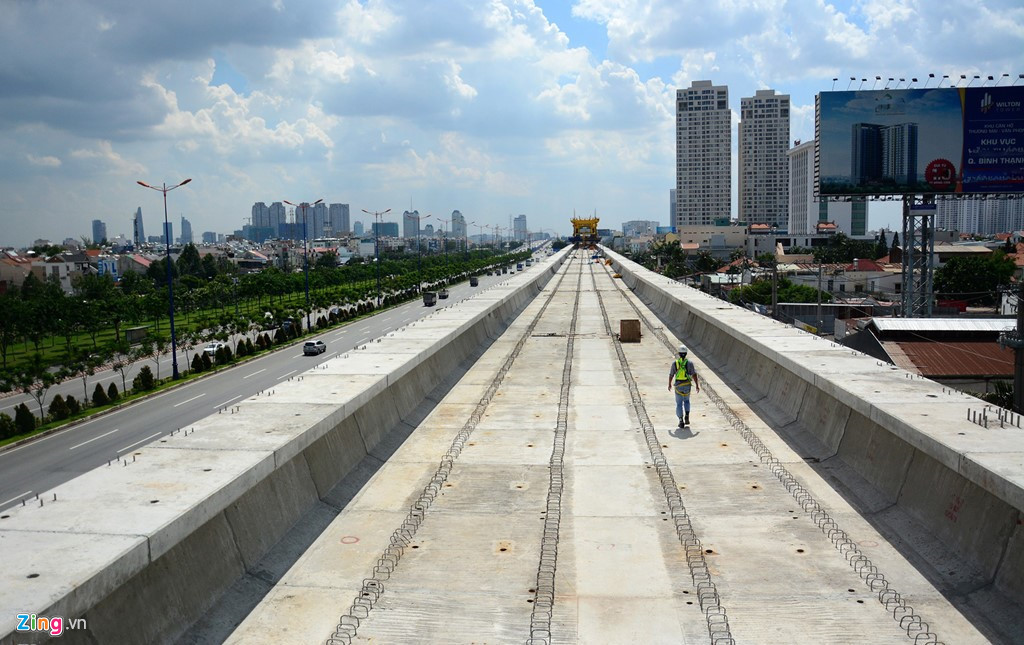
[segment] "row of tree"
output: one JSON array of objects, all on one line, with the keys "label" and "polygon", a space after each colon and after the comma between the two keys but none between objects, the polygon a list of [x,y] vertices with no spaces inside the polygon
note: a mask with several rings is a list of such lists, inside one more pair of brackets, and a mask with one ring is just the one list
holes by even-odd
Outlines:
[{"label": "row of tree", "polygon": [[[153,261],[146,273],[127,271],[116,285],[109,275],[86,274],[75,279],[73,293],[65,293],[56,281],[41,281],[31,273],[20,287],[15,287],[0,296],[0,368],[8,368],[15,353],[23,364],[35,352],[54,365],[86,347],[95,353],[104,345],[113,348],[124,341],[124,327],[149,323],[151,335],[166,335],[169,296],[166,284],[166,260]],[[237,312],[255,316],[277,307],[290,307],[304,301],[305,277],[302,272],[286,272],[271,266],[257,273],[239,274],[231,262],[208,255],[200,259],[195,245],[187,245],[172,266],[177,331],[202,330],[221,324],[224,318]],[[383,257],[379,264],[354,261],[340,267],[328,253],[309,272],[310,294],[315,306],[349,305],[374,298],[379,274],[382,293],[402,292],[423,282],[438,283],[475,272],[502,259],[491,250],[465,253],[416,257]],[[515,261],[516,253],[502,261]]]},{"label": "row of tree", "polygon": [[[169,341],[165,333],[155,333],[141,344],[129,345],[119,327],[132,321],[133,304],[159,293],[145,290],[146,283],[128,277],[127,288],[114,285],[106,276],[84,276],[75,282],[75,294],[66,295],[57,283],[28,280],[25,285],[0,296],[0,339],[6,364],[0,371],[0,391],[18,390],[33,397],[38,408],[38,417],[29,411],[34,423],[59,421],[116,398],[116,388],[88,396],[89,379],[105,366],[121,374],[121,395],[128,392],[128,371],[140,361],[153,360],[157,375],[145,364],[133,381],[131,392],[148,391],[161,379],[159,358],[168,352]],[[305,300],[285,298],[287,288],[303,285],[294,275],[270,269],[249,279],[247,287],[271,286],[270,293],[252,293],[257,306],[236,310],[220,302],[214,308],[218,315],[205,317],[198,326],[178,328],[176,343],[192,373],[205,371],[299,337],[304,332],[300,321],[310,313],[292,303]],[[501,255],[485,252],[475,252],[444,265],[428,259],[424,272],[411,276],[409,260],[394,259],[380,262],[381,292],[376,292],[376,282],[359,278],[377,273],[377,265],[356,263],[349,267],[320,266],[314,270],[320,280],[312,293],[311,304],[327,312],[313,318],[314,328],[322,328],[419,296],[420,276],[428,283],[441,286],[496,265],[512,263],[527,257],[525,252]],[[45,409],[47,393],[56,383],[75,378],[82,379],[83,400],[53,397],[50,410]],[[16,365],[6,365],[7,352],[14,341],[30,343],[38,349]],[[47,361],[39,348],[48,342],[57,345],[53,330],[61,330],[59,361]],[[4,428],[28,427],[23,414],[19,425],[17,411],[14,419],[0,415],[0,439],[4,438]],[[215,340],[224,342],[214,358],[203,352],[189,353],[199,345]],[[184,294],[204,291],[207,284],[183,290]],[[356,283],[352,286],[340,286],[347,278]]]}]

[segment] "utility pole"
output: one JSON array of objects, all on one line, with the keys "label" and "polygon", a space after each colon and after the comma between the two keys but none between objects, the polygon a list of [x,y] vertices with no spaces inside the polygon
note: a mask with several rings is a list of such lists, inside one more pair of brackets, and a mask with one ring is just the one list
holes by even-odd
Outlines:
[{"label": "utility pole", "polygon": [[822,279],[823,265],[819,262],[818,269],[818,278],[817,301],[817,320],[818,334],[821,335],[822,319],[821,301]]},{"label": "utility pole", "polygon": [[998,341],[1001,346],[1013,348],[1014,353],[1013,409],[1018,414],[1024,413],[1024,333],[1024,286],[1022,282],[1017,289],[1016,296],[1017,300],[1016,305],[1017,321],[1016,330],[1001,334]]},{"label": "utility pole", "polygon": [[[771,313],[773,319],[778,319],[777,312],[778,297],[777,286],[777,260],[772,260],[772,306]],[[819,293],[819,299],[820,297],[820,291]]]}]

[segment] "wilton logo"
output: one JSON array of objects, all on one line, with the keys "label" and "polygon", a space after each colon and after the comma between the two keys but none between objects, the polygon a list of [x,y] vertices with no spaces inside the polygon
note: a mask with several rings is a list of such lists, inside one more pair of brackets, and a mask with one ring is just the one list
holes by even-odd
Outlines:
[{"label": "wilton logo", "polygon": [[36,614],[20,613],[16,615],[18,622],[16,629],[17,632],[45,632],[52,636],[61,636],[64,632],[65,628],[70,630],[87,629],[86,619],[82,618],[67,620],[61,617],[37,617]]},{"label": "wilton logo", "polygon": [[987,113],[991,110],[993,106],[993,102],[992,98],[990,94],[986,92],[983,97],[981,101],[980,108],[982,113]]}]

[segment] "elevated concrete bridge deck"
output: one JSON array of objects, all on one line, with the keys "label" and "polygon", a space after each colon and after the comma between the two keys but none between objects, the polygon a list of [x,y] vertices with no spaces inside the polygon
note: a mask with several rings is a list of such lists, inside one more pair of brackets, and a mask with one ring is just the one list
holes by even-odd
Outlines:
[{"label": "elevated concrete bridge deck", "polygon": [[[964,419],[975,400],[668,281],[606,251],[613,267],[567,250],[471,301],[387,337],[210,419],[164,444],[140,451],[138,462],[93,472],[58,489],[56,503],[14,511],[0,522],[0,609],[5,643],[42,642],[44,636],[14,632],[14,610],[88,619],[88,631],[65,633],[74,642],[417,642],[974,643],[1023,641],[1022,434],[1018,428],[982,428]],[[666,373],[678,342],[689,344],[704,390],[693,398],[692,429],[678,430]],[[619,343],[615,333],[622,318],[642,321],[642,343]]]}]

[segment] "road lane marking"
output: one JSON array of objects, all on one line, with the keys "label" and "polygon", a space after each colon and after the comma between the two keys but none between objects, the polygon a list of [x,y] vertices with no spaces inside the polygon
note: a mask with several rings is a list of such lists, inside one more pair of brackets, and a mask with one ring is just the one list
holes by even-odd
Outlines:
[{"label": "road lane marking", "polygon": [[148,441],[156,437],[160,436],[160,431],[144,439],[134,443],[118,450],[116,454],[120,455],[125,452],[132,448]]},{"label": "road lane marking", "polygon": [[298,370],[293,370],[277,378],[279,379],[276,380],[280,380],[287,377],[288,376],[295,373]]},{"label": "road lane marking", "polygon": [[369,337],[361,339],[355,344],[358,345],[363,344],[369,340]]},{"label": "road lane marking", "polygon": [[333,352],[330,354],[328,354],[322,357],[325,360],[333,356],[338,352]]},{"label": "road lane marking", "polygon": [[219,409],[236,400],[242,398],[242,395],[239,395],[221,404],[217,405],[214,409]]},{"label": "road lane marking", "polygon": [[178,404],[175,404],[171,407],[178,407],[185,404],[195,400],[204,396],[206,396],[206,393],[202,393]]},{"label": "road lane marking", "polygon": [[32,494],[31,490],[20,495],[10,499],[1,503],[0,502],[0,506],[3,506],[11,502],[15,501],[19,501]]},{"label": "road lane marking", "polygon": [[259,370],[248,375],[243,377],[243,379],[247,379],[258,374],[263,372],[267,370],[265,368],[260,370]]},{"label": "road lane marking", "polygon": [[109,435],[115,433],[120,429],[115,429],[113,430],[78,444],[69,448],[69,450],[73,450],[77,448]]}]

